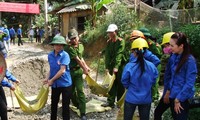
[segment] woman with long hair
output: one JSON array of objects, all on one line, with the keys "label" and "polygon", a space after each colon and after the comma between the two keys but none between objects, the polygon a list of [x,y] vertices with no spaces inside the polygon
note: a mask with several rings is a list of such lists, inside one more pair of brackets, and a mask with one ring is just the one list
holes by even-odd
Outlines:
[{"label": "woman with long hair", "polygon": [[169,59],[169,61],[166,68],[164,82],[168,81],[166,86],[167,86],[164,99],[164,103],[170,103],[170,108],[172,112],[172,116],[174,120],[187,120],[188,116],[189,107],[189,103],[188,100],[193,97],[195,92],[194,87],[196,79],[197,73],[197,69],[196,62],[195,58],[191,55],[191,52],[186,35],[180,32],[177,32],[171,36],[170,43],[170,47],[172,54]]},{"label": "woman with long hair", "polygon": [[126,65],[123,72],[121,81],[123,85],[127,90],[126,97],[125,95],[124,112],[124,120],[132,120],[135,109],[137,105],[138,107],[140,118],[140,120],[149,120],[149,116],[151,105],[152,99],[151,90],[153,83],[154,85],[158,76],[158,71],[155,65],[144,58],[144,55],[148,46],[147,42],[143,38],[139,38],[135,40],[134,40],[131,47],[132,51],[133,56],[134,55]]}]

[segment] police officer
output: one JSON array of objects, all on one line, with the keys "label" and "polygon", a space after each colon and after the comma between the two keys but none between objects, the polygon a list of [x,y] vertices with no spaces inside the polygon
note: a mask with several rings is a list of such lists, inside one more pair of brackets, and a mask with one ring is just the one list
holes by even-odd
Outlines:
[{"label": "police officer", "polygon": [[85,120],[87,119],[85,114],[86,112],[86,100],[85,95],[83,91],[84,84],[82,76],[83,73],[87,75],[90,70],[90,69],[83,58],[84,47],[83,44],[80,43],[78,33],[74,28],[70,30],[68,34],[68,38],[70,39],[69,45],[65,47],[65,50],[69,53],[71,61],[70,63],[70,67],[73,84],[72,85],[72,103],[79,109],[81,116],[81,120]]},{"label": "police officer", "polygon": [[163,53],[164,53],[161,58],[161,68],[160,79],[159,84],[163,84],[164,74],[166,65],[168,62],[168,60],[171,54],[171,51],[169,42],[171,37],[174,33],[175,32],[167,32],[169,33],[165,33],[163,36],[162,43],[161,44],[163,49]]},{"label": "police officer", "polygon": [[116,96],[117,96],[117,101],[121,98],[125,90],[120,80],[121,80],[122,71],[123,67],[122,61],[123,57],[123,53],[125,48],[125,42],[122,38],[118,37],[117,33],[118,29],[117,25],[113,24],[110,24],[108,27],[107,31],[109,38],[109,40],[107,40],[107,45],[105,49],[105,66],[107,70],[111,75],[114,74],[116,75],[116,79],[115,79],[112,87],[110,91],[109,92],[109,96],[107,99],[107,103],[103,104],[101,105],[105,107],[109,106],[113,108]]},{"label": "police officer", "polygon": [[[149,46],[149,50],[160,59],[162,55],[162,49],[160,45],[152,40],[153,37],[152,36],[147,28],[143,27],[139,29],[142,33],[143,32],[144,35],[147,42]],[[160,99],[159,98],[159,94],[158,90],[160,75],[159,75],[157,79],[156,83],[153,87],[152,89],[153,101],[156,100]],[[161,70],[161,66],[160,64],[157,66],[159,72],[159,74]]]}]

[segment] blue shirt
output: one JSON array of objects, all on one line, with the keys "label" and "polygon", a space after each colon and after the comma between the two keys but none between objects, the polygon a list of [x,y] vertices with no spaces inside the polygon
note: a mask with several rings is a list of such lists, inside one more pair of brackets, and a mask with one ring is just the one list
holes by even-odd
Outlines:
[{"label": "blue shirt", "polygon": [[[144,53],[144,58],[150,62],[151,62],[157,67],[160,63],[160,59],[150,51],[146,49]],[[130,57],[130,61],[133,59],[135,59],[134,55],[131,53]]]},{"label": "blue shirt", "polygon": [[12,28],[10,28],[9,31],[11,37],[14,37],[16,33],[15,34],[15,30]]},{"label": "blue shirt", "polygon": [[22,32],[21,28],[18,28],[17,31],[17,35],[22,35]]},{"label": "blue shirt", "polygon": [[[17,81],[16,80],[15,76],[13,76],[7,69],[6,71],[6,75],[5,76],[7,79],[12,81],[13,82]],[[3,79],[1,83],[1,85],[5,87],[9,87],[10,88],[12,84],[5,79]]]},{"label": "blue shirt", "polygon": [[156,83],[156,79],[158,76],[158,71],[155,65],[152,63],[144,59],[145,70],[144,71],[142,75],[140,77],[141,72],[140,68],[140,64],[136,62],[137,60],[138,59],[134,57],[128,62],[124,68],[121,81],[123,85],[127,90],[126,96],[125,99],[127,102],[135,104],[148,104],[152,102],[152,98],[151,91],[152,85]]},{"label": "blue shirt", "polygon": [[195,58],[191,55],[188,57],[187,61],[183,64],[178,73],[176,73],[176,68],[178,64],[179,63],[181,58],[181,54],[172,54],[169,60],[167,68],[165,74],[166,77],[164,79],[166,90],[170,90],[170,98],[174,99],[176,98],[182,102],[183,102],[188,99],[192,98],[195,92],[194,86],[196,79],[197,73],[197,69],[196,62]]},{"label": "blue shirt", "polygon": [[62,65],[65,65],[66,66],[66,70],[61,77],[54,81],[53,85],[52,86],[53,88],[62,87],[67,87],[72,85],[72,82],[70,72],[69,65],[70,61],[70,57],[69,57],[68,53],[63,50],[61,50],[57,55],[56,57],[54,51],[50,52],[48,55],[48,60],[50,67],[50,75],[49,79],[53,78],[60,69]]},{"label": "blue shirt", "polygon": [[8,35],[5,37],[3,37],[3,40],[7,41],[10,40],[10,36],[9,31],[6,27],[4,30],[4,34],[5,33]]}]

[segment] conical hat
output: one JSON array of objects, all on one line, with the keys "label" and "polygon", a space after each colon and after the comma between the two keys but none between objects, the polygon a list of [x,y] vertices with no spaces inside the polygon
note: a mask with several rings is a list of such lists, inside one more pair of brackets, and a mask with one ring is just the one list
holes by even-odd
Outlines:
[{"label": "conical hat", "polygon": [[1,53],[0,56],[0,83],[4,78],[6,73],[7,65],[6,67],[6,62],[4,57]]}]

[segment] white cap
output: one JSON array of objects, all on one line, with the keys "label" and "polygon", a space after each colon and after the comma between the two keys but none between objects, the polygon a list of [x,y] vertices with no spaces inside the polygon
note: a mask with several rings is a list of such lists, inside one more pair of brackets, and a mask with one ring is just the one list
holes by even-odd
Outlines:
[{"label": "white cap", "polygon": [[117,29],[118,31],[118,29],[117,25],[114,24],[110,24],[108,27],[107,32],[115,32]]}]

